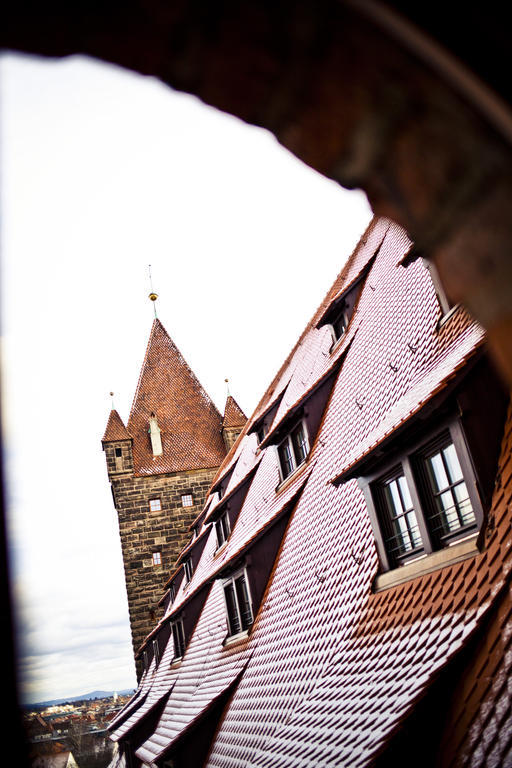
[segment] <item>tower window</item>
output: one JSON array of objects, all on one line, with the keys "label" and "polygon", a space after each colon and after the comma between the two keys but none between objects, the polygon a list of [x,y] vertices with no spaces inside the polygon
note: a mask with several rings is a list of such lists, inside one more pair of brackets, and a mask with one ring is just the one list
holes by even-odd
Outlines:
[{"label": "tower window", "polygon": [[192,494],[185,494],[181,496],[182,506],[185,507],[189,507],[193,506],[194,503]]},{"label": "tower window", "polygon": [[153,552],[152,557],[153,565],[157,566],[162,564],[161,552]]},{"label": "tower window", "polygon": [[115,447],[115,457],[118,458],[122,457],[122,448],[120,447]]},{"label": "tower window", "polygon": [[158,497],[154,499],[150,499],[149,501],[149,505],[150,511],[160,511],[161,509],[161,501]]}]

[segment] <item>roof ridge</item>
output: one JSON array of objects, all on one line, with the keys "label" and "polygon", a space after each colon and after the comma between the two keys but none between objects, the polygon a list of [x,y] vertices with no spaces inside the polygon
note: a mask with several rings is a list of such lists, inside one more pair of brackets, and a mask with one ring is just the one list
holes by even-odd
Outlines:
[{"label": "roof ridge", "polygon": [[[323,308],[327,306],[336,293],[333,293],[334,286],[339,285],[345,279],[352,264],[361,250],[367,243],[373,231],[380,222],[389,222],[382,242],[390,227],[390,220],[385,217],[374,215],[366,227],[354,248],[315,311],[277,372],[265,390],[263,395],[253,410],[253,414],[259,415],[269,394],[274,390],[283,374],[292,361],[297,350],[303,342],[308,332],[314,327]],[[213,483],[221,476],[227,463],[232,460],[233,451],[240,441],[247,433],[254,420],[251,414],[234,445],[230,449],[221,464],[212,482]]]}]

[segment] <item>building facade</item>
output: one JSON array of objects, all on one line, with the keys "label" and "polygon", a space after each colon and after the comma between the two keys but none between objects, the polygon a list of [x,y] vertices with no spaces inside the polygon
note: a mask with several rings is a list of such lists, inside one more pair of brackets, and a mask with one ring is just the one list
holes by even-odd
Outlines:
[{"label": "building facade", "polygon": [[[167,577],[190,533],[189,528],[202,506],[213,478],[226,453],[223,419],[158,319],[154,320],[128,423],[126,427],[115,409],[111,411],[102,441],[114,503],[118,516],[133,645],[135,655],[162,612],[159,602]],[[226,404],[228,415],[237,412],[239,423],[244,421],[243,412],[231,397]],[[136,663],[139,678],[142,664]]]},{"label": "building facade", "polygon": [[321,766],[512,766],[512,604],[511,587],[512,421],[507,390],[488,359],[484,331],[461,306],[448,303],[434,272],[428,270],[403,229],[386,219],[374,219],[217,472],[161,600],[165,611],[140,649],[144,670],[138,691],[112,724],[111,737],[118,745],[115,766],[310,768]]}]

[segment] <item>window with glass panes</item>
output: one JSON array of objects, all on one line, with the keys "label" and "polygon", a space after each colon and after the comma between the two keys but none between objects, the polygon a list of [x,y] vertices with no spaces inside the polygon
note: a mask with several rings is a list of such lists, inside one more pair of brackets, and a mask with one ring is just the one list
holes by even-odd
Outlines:
[{"label": "window with glass panes", "polygon": [[193,564],[191,559],[189,556],[183,563],[184,575],[185,579],[185,583],[187,583],[191,580],[193,573]]},{"label": "window with glass panes", "polygon": [[224,582],[224,592],[227,614],[229,635],[235,635],[247,629],[252,624],[253,616],[248,584],[245,570],[236,574]]},{"label": "window with glass panes", "polygon": [[406,479],[400,468],[391,476],[380,482],[378,490],[381,504],[382,525],[386,549],[392,561],[397,562],[402,558],[422,550],[423,546],[416,515]]},{"label": "window with glass panes", "polygon": [[230,531],[229,521],[227,511],[221,515],[221,516],[215,523],[217,542],[218,547],[222,546],[226,542],[229,537]]},{"label": "window with glass panes", "polygon": [[429,516],[430,530],[436,542],[440,542],[476,525],[476,518],[463,474],[461,466],[454,444],[450,441],[445,441],[442,445],[422,456],[422,460],[433,504]]},{"label": "window with glass panes", "polygon": [[178,619],[171,624],[174,647],[174,659],[180,658],[184,655],[185,651],[185,638],[182,619]]},{"label": "window with glass panes", "polygon": [[306,458],[309,451],[309,446],[306,429],[304,422],[300,421],[290,432],[278,447],[278,452],[283,480],[289,476]]},{"label": "window with glass panes", "polygon": [[477,531],[483,520],[483,512],[470,459],[459,423],[452,423],[449,427],[425,444],[395,458],[396,463],[393,469],[380,476],[360,479],[360,485],[364,492],[368,506],[382,565],[385,570],[399,566],[414,558],[442,549],[467,535]]}]

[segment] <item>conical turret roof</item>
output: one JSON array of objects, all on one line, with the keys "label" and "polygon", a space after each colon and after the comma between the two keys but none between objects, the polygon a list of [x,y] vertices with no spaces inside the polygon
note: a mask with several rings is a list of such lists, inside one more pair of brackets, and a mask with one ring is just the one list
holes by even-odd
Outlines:
[{"label": "conical turret roof", "polygon": [[223,420],[222,424],[223,428],[236,428],[245,426],[248,419],[238,404],[232,396],[228,395],[226,401]]},{"label": "conical turret roof", "polygon": [[[217,467],[225,457],[226,451],[221,433],[222,421],[220,414],[159,320],[155,319],[153,324],[128,422],[128,430],[133,439],[133,454],[135,474],[146,475]],[[154,457],[148,432],[150,416],[156,416],[162,442],[163,454]]]},{"label": "conical turret roof", "polygon": [[112,409],[110,413],[104,435],[103,434],[102,442],[110,442],[131,439],[131,437],[117,411],[118,410]]}]

